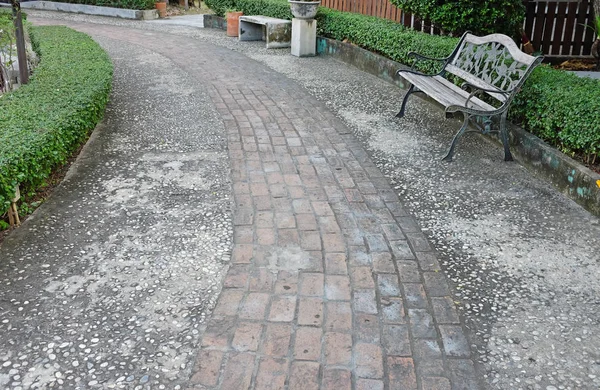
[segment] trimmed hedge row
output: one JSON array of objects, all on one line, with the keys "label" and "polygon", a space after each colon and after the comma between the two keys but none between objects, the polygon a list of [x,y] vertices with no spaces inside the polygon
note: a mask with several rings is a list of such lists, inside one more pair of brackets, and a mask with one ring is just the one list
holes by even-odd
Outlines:
[{"label": "trimmed hedge row", "polygon": [[146,10],[155,8],[155,0],[51,0],[53,1],[66,3],[79,4],[102,6],[117,8],[139,10]]},{"label": "trimmed hedge row", "polygon": [[[551,143],[566,153],[583,155],[588,162],[600,156],[600,80],[584,79],[563,71],[541,66],[533,72],[511,106],[510,116],[513,121],[520,123],[530,132]],[[320,7],[317,17],[318,35],[342,41],[348,41],[363,48],[404,64],[412,65],[412,60],[406,55],[412,50],[431,57],[445,57],[451,53],[457,42],[457,38],[434,36],[409,29],[389,20]],[[233,3],[228,7],[241,10],[248,15],[263,15],[288,19],[292,18],[287,0],[225,0]],[[435,64],[427,64],[424,70],[434,70]]]},{"label": "trimmed hedge row", "polygon": [[95,126],[102,118],[111,88],[113,67],[110,59],[101,47],[88,36],[65,27],[36,27],[29,32],[33,45],[41,60],[29,82],[15,91],[0,97],[0,215],[5,213],[14,195],[14,188],[18,183],[26,194],[43,184],[54,167],[63,164],[86,138]]}]

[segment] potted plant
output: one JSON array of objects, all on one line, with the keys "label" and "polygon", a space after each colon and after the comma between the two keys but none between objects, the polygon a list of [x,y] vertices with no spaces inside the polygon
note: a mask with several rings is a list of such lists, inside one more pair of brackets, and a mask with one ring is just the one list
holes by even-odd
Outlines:
[{"label": "potted plant", "polygon": [[320,0],[310,1],[312,0],[301,1],[291,0],[287,0],[290,4],[291,12],[294,17],[300,19],[314,19],[317,13],[319,4],[320,4]]},{"label": "potted plant", "polygon": [[158,11],[159,15],[159,17],[164,18],[168,15],[167,14],[166,10],[167,4],[166,0],[159,0],[155,2],[155,7]]},{"label": "potted plant", "polygon": [[244,12],[233,9],[229,9],[226,11],[227,31],[227,36],[233,37],[237,37],[239,33],[239,17],[243,15]]}]

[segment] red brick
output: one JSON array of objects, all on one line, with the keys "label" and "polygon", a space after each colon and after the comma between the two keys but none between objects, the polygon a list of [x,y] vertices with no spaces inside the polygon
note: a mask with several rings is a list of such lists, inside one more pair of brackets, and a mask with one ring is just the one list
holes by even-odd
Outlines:
[{"label": "red brick", "polygon": [[328,300],[350,300],[351,298],[350,281],[348,276],[336,275],[327,275],[325,283],[325,295]]},{"label": "red brick", "polygon": [[325,361],[327,365],[350,365],[352,358],[352,335],[350,334],[333,332],[325,333]]},{"label": "red brick", "polygon": [[290,213],[277,213],[275,217],[275,220],[277,228],[282,229],[291,229],[296,228],[296,223],[294,215]]},{"label": "red brick", "polygon": [[249,265],[245,264],[233,264],[229,269],[224,280],[224,288],[244,288],[247,283],[249,274]]},{"label": "red brick", "polygon": [[251,183],[250,185],[250,189],[253,196],[264,196],[269,194],[268,185],[264,183]]},{"label": "red brick", "polygon": [[356,383],[356,390],[382,390],[384,389],[384,385],[383,381],[379,380],[371,379],[361,379],[359,378]]},{"label": "red brick", "polygon": [[326,331],[331,331],[335,330],[344,331],[350,331],[352,328],[352,314],[351,307],[349,302],[336,301],[326,302],[326,311],[327,319],[326,317],[325,327]]},{"label": "red brick", "polygon": [[289,349],[292,330],[292,326],[290,324],[276,323],[266,324],[265,339],[261,347],[263,354],[267,355],[284,357],[282,356],[287,356]]},{"label": "red brick", "polygon": [[276,244],[275,243],[275,232],[273,228],[260,228],[256,230],[257,240],[258,245],[263,245],[267,246]]},{"label": "red brick", "polygon": [[272,300],[271,306],[268,319],[274,322],[289,322],[293,321],[295,313],[296,301],[296,296],[290,295],[292,296],[283,295],[285,296],[274,296]]},{"label": "red brick", "polygon": [[255,390],[283,390],[285,386],[285,382],[287,375],[287,371],[288,364],[286,359],[276,359],[269,357],[263,357],[260,361],[256,379]]},{"label": "red brick", "polygon": [[233,249],[232,256],[232,263],[250,263],[252,258],[253,252],[253,245],[249,244],[236,244]]},{"label": "red brick", "polygon": [[267,306],[268,306],[270,295],[266,293],[262,293],[252,292],[246,298],[241,308],[239,313],[239,317],[243,319],[249,319],[260,320],[264,319]]},{"label": "red brick", "polygon": [[234,316],[237,312],[244,293],[242,290],[228,289],[223,289],[213,313],[214,316]]},{"label": "red brick", "polygon": [[293,246],[296,247],[300,245],[300,237],[298,231],[295,229],[280,229],[278,232],[278,237],[277,242],[279,247]]},{"label": "red brick", "polygon": [[321,236],[319,232],[315,231],[307,231],[301,230],[300,233],[301,245],[302,249],[310,251],[319,251],[322,249],[321,244]]},{"label": "red brick", "polygon": [[255,269],[250,276],[249,287],[249,291],[255,291],[270,292],[274,283],[275,278],[273,272],[269,269],[260,267],[262,268]]},{"label": "red brick", "polygon": [[271,211],[261,211],[256,214],[255,219],[255,223],[256,227],[261,228],[273,228],[274,226],[273,212]]},{"label": "red brick", "polygon": [[329,253],[340,252],[346,252],[346,246],[343,235],[340,233],[332,233],[323,235],[323,246],[325,251]]},{"label": "red brick", "polygon": [[396,271],[394,264],[391,253],[387,252],[381,252],[372,254],[373,268],[374,271],[380,273],[395,273]]},{"label": "red brick", "polygon": [[375,315],[365,314],[355,314],[355,325],[354,334],[356,339],[363,342],[370,343],[380,343],[381,339],[380,338],[379,317]]},{"label": "red brick", "polygon": [[299,230],[306,231],[316,231],[318,228],[317,222],[315,216],[311,213],[309,214],[300,214],[296,215],[296,219],[297,225]]},{"label": "red brick", "polygon": [[348,273],[347,268],[347,263],[346,254],[342,253],[327,253],[325,256],[325,270],[327,274],[334,274],[345,275]]},{"label": "red brick", "polygon": [[248,389],[250,385],[254,366],[254,355],[244,352],[240,353],[231,353],[225,367],[223,378],[224,378],[222,386],[223,389]]},{"label": "red brick", "polygon": [[298,291],[298,272],[279,271],[277,277],[274,290],[276,294],[296,294]]},{"label": "red brick", "polygon": [[319,370],[320,366],[318,362],[300,361],[293,361],[292,363],[288,390],[317,390],[319,387]]},{"label": "red brick", "polygon": [[253,242],[254,232],[251,226],[238,226],[234,231],[234,242],[237,244],[252,244]]},{"label": "red brick", "polygon": [[301,297],[299,301],[299,305],[298,322],[299,325],[308,325],[321,326],[323,319],[323,303],[322,299],[318,298],[305,297]]},{"label": "red brick", "polygon": [[324,371],[324,372],[321,390],[351,390],[352,386],[351,381],[351,372],[346,370],[340,369],[329,369]]},{"label": "red brick", "polygon": [[400,388],[410,390],[416,390],[417,386],[414,363],[412,358],[394,357],[388,357],[387,360],[388,373],[389,377],[390,388]]},{"label": "red brick", "polygon": [[298,327],[296,331],[294,349],[294,359],[299,360],[319,360],[321,353],[321,343],[322,331],[320,328],[310,327]]},{"label": "red brick", "polygon": [[221,364],[223,356],[223,352],[211,350],[201,350],[197,358],[197,363],[193,370],[194,374],[189,381],[193,384],[201,384],[207,386],[216,386],[219,378]]},{"label": "red brick", "polygon": [[334,215],[333,211],[329,205],[328,202],[320,201],[316,201],[318,202],[312,202],[312,205],[316,215],[321,216],[332,216]]},{"label": "red brick", "polygon": [[[355,371],[358,377],[366,378],[379,379],[383,377],[383,360],[381,347],[375,344],[359,343],[354,347],[354,358],[356,366]],[[391,386],[391,388],[400,388]]]},{"label": "red brick", "polygon": [[296,174],[285,174],[284,176],[284,180],[287,185],[290,186],[301,186],[302,184],[301,179],[300,181],[300,176]]},{"label": "red brick", "polygon": [[371,267],[353,267],[350,269],[353,287],[353,288],[360,289],[365,288],[369,289],[373,289],[375,286],[374,280],[372,274]]},{"label": "red brick", "polygon": [[451,386],[450,382],[447,378],[441,377],[426,377],[422,379],[422,384],[421,386],[422,390],[451,390]]},{"label": "red brick", "polygon": [[232,345],[233,349],[240,352],[247,351],[257,351],[259,342],[261,335],[262,329],[262,325],[258,323],[241,322],[238,325],[233,338]]},{"label": "red brick", "polygon": [[324,294],[324,275],[320,273],[301,273],[301,279],[299,293],[303,296],[317,296],[322,297]]}]

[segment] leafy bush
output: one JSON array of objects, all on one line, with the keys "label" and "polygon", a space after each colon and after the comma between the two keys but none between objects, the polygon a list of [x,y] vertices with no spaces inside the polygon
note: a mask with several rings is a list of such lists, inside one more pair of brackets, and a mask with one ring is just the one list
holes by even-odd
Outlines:
[{"label": "leafy bush", "polygon": [[130,9],[138,10],[155,9],[155,0],[51,0],[53,1],[66,3],[81,4],[111,7],[115,8]]},{"label": "leafy bush", "polygon": [[236,0],[205,0],[206,5],[213,11],[214,11],[217,16],[224,16],[226,11],[229,9],[236,9]]},{"label": "leafy bush", "polygon": [[64,27],[37,27],[30,32],[34,46],[42,60],[27,85],[0,97],[0,214],[6,213],[16,185],[20,183],[22,191],[28,193],[44,182],[54,167],[61,165],[84,140],[102,117],[110,93],[112,76],[112,64],[106,53],[89,36]]},{"label": "leafy bush", "polygon": [[510,113],[513,120],[521,121],[526,129],[570,154],[582,154],[586,162],[590,163],[600,155],[600,81],[581,77],[545,66],[541,66],[528,78],[523,89],[516,97],[512,104]]},{"label": "leafy bush", "polygon": [[292,19],[289,3],[285,0],[236,0],[235,7],[243,11],[247,15],[262,15],[284,19]]},{"label": "leafy bush", "polygon": [[430,20],[433,25],[440,28],[446,32],[460,35],[466,31],[470,31],[477,35],[486,35],[492,33],[503,33],[513,37],[518,36],[525,16],[525,7],[522,0],[490,0],[486,1],[472,0],[447,1],[441,0],[391,0],[392,4],[405,11],[412,13],[425,20]]}]

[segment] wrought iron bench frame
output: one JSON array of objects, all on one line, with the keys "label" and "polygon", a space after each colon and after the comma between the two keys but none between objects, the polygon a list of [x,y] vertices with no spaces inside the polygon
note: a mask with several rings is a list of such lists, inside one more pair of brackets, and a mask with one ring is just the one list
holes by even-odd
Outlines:
[{"label": "wrought iron bench frame", "polygon": [[[451,162],[458,139],[466,132],[499,133],[504,147],[505,161],[514,160],[510,151],[506,119],[509,106],[531,72],[541,62],[543,57],[534,57],[522,52],[511,38],[502,34],[492,34],[481,37],[465,32],[450,56],[443,58],[432,58],[413,52],[407,55],[416,58],[411,69],[400,69],[396,73],[411,84],[404,97],[400,111],[395,117],[403,118],[407,102],[410,95],[416,92],[424,93],[445,107],[446,117],[452,117],[457,112],[462,112],[464,119],[463,124],[454,137],[449,150],[443,159]],[[441,70],[435,74],[425,74],[415,69],[419,61],[434,61],[442,64]],[[450,73],[463,81],[461,88],[446,78]],[[496,104],[490,104],[477,97],[483,94],[491,96]],[[477,130],[468,130],[469,123]],[[494,118],[498,123],[495,127]]]}]

